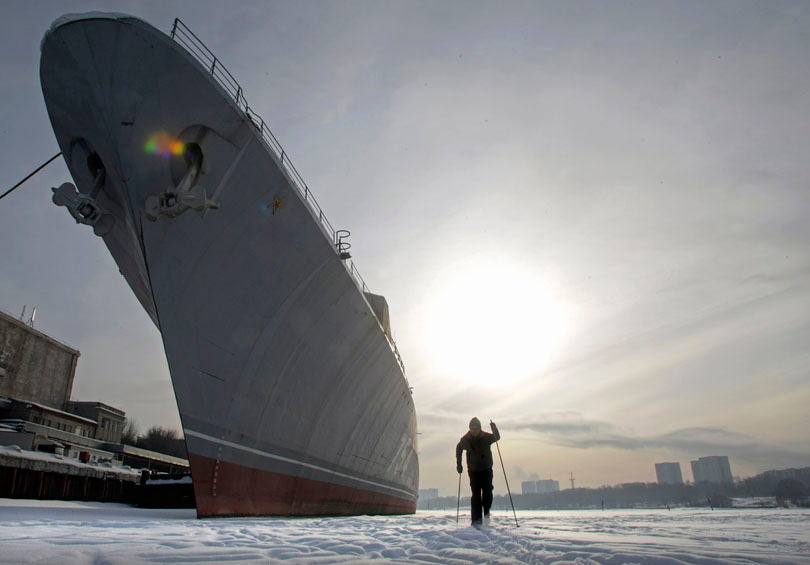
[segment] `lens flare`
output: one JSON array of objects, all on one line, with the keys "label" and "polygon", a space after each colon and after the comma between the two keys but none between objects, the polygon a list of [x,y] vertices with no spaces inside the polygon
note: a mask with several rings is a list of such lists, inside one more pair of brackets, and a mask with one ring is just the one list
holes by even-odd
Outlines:
[{"label": "lens flare", "polygon": [[185,146],[182,141],[174,138],[164,131],[159,131],[152,134],[144,145],[144,151],[148,154],[160,155],[161,157],[168,158],[172,155],[180,155],[184,153]]}]

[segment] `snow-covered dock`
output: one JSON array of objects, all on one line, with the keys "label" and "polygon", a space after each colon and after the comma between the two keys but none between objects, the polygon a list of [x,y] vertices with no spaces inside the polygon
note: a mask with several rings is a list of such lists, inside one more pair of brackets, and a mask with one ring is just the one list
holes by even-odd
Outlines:
[{"label": "snow-covered dock", "polygon": [[0,467],[33,471],[63,475],[99,478],[112,478],[134,482],[140,477],[141,472],[127,467],[105,463],[98,464],[94,463],[89,464],[70,458],[43,452],[25,450],[15,445],[10,446],[0,446]]},{"label": "snow-covered dock", "polygon": [[140,474],[139,471],[105,462],[100,464],[93,462],[89,464],[68,457],[35,451],[27,451],[16,445],[0,447],[0,496],[16,498],[115,501],[131,501],[130,493]]},{"label": "snow-covered dock", "polygon": [[342,563],[372,560],[393,563],[428,563],[643,564],[693,564],[810,563],[810,511],[800,509],[702,510],[542,511],[517,513],[522,525],[517,529],[508,514],[496,515],[493,526],[480,531],[455,522],[455,515],[440,511],[424,511],[412,516],[373,516],[303,519],[195,519],[194,510],[147,510],[116,504],[0,499],[0,561],[12,563],[189,563],[210,562],[275,563]]}]

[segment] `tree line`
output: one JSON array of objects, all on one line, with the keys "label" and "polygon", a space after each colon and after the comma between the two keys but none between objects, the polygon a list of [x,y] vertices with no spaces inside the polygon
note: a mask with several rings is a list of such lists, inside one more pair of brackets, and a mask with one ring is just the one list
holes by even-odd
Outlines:
[{"label": "tree line", "polygon": [[136,421],[128,418],[123,429],[121,443],[127,445],[160,453],[184,459],[188,458],[185,441],[178,431],[167,426],[153,426],[148,429],[145,434],[141,434]]},{"label": "tree line", "polygon": [[[810,467],[786,472],[771,471],[727,484],[709,483],[666,485],[654,483],[631,483],[595,488],[579,488],[539,494],[512,494],[515,508],[524,510],[553,509],[615,508],[683,506],[732,507],[732,498],[775,497],[777,504],[783,505],[788,503],[798,506],[810,506]],[[450,496],[418,501],[418,509],[451,509],[456,507],[457,498]],[[493,502],[493,508],[511,508],[509,497],[505,495],[495,495]],[[469,491],[463,493],[461,504],[469,505]]]}]

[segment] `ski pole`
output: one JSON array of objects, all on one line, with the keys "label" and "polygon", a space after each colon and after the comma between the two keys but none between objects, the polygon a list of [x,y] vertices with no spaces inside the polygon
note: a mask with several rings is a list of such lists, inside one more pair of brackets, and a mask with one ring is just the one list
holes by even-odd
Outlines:
[{"label": "ski pole", "polygon": [[506,485],[513,511],[514,519],[515,517],[516,527],[519,527],[518,521],[517,519],[513,501],[511,496],[511,492],[509,488],[508,481],[505,470],[498,442],[496,442],[496,446],[498,451],[499,457],[504,475]]},{"label": "ski pole", "polygon": [[460,491],[461,477],[461,473],[459,473],[458,498],[457,496],[457,525],[459,521],[460,498]]}]

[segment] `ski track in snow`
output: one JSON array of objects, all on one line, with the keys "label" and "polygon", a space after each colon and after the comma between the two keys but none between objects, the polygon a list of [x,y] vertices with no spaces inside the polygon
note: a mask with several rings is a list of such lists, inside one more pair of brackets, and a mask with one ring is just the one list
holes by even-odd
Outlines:
[{"label": "ski track in snow", "polygon": [[516,528],[511,514],[495,513],[492,527],[477,530],[468,526],[464,516],[459,526],[450,511],[424,511],[412,516],[372,516],[329,518],[196,519],[194,510],[149,510],[117,504],[0,499],[0,563],[85,563],[93,565],[135,563],[352,563],[372,560],[389,563],[455,564],[476,563],[510,564],[519,563],[567,565],[617,564],[662,565],[769,564],[810,563],[810,511],[797,509],[728,510],[677,509],[673,510],[543,511],[517,513],[521,527]]}]

